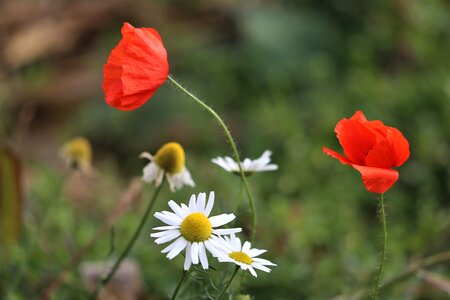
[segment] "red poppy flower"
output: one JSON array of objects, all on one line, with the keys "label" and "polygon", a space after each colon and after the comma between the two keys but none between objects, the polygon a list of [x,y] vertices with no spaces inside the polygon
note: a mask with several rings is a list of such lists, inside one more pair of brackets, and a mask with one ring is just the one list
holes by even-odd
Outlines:
[{"label": "red poppy flower", "polygon": [[151,28],[135,28],[126,21],[121,29],[122,39],[116,47],[112,50],[103,70],[104,74],[103,88],[105,95],[105,101],[110,105],[121,110],[133,110],[144,104],[166,80],[169,70],[169,66],[167,58],[167,54],[163,44],[161,38],[156,30]]},{"label": "red poppy flower", "polygon": [[351,166],[359,172],[362,176],[363,183],[368,191],[381,194],[390,189],[397,180],[399,176],[398,171],[392,169],[392,167],[399,167],[410,157],[409,143],[398,129],[386,126],[380,120],[368,121],[361,111],[357,111],[349,120],[345,118],[338,122],[335,128],[338,140],[343,148],[346,156],[324,147],[323,152],[339,160],[340,162]]}]

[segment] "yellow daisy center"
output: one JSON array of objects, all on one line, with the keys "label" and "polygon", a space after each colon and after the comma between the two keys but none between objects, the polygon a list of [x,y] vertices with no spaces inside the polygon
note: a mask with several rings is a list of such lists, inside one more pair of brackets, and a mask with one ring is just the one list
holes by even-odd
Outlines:
[{"label": "yellow daisy center", "polygon": [[200,242],[208,240],[212,232],[212,226],[210,221],[204,214],[199,212],[194,212],[196,213],[192,213],[185,218],[181,224],[180,228],[180,232],[185,239],[191,242]]},{"label": "yellow daisy center", "polygon": [[155,163],[161,168],[165,171],[172,174],[180,173],[185,165],[185,155],[184,150],[180,144],[173,142],[164,145],[158,150],[154,158]]},{"label": "yellow daisy center", "polygon": [[253,261],[251,257],[245,253],[240,251],[236,252],[231,252],[229,255],[229,257],[239,262],[249,265],[251,265],[251,264]]}]

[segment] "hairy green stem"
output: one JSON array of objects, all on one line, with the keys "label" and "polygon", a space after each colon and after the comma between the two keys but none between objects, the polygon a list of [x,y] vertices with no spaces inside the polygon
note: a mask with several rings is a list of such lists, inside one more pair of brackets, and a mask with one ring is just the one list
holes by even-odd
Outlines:
[{"label": "hairy green stem", "polygon": [[210,113],[216,120],[222,128],[230,144],[235,158],[238,164],[240,176],[245,188],[252,214],[252,228],[251,241],[253,242],[255,237],[256,231],[256,213],[254,201],[245,175],[242,166],[239,154],[236,145],[232,136],[228,128],[224,122],[218,114],[209,106],[185,88],[172,77],[169,74],[168,79],[170,83],[171,83],[178,89],[199,105]]},{"label": "hairy green stem", "polygon": [[183,274],[171,298],[171,300],[175,300],[178,293],[189,271],[183,270]]},{"label": "hairy green stem", "polygon": [[228,288],[231,284],[237,273],[239,269],[239,265],[238,267],[236,264],[235,269],[232,275],[227,283],[216,298],[216,300],[217,300],[221,299],[227,290]]},{"label": "hairy green stem", "polygon": [[110,270],[108,274],[101,280],[96,289],[90,296],[89,299],[92,300],[96,299],[101,290],[112,278],[119,267],[121,263],[128,255],[133,246],[141,232],[142,229],[145,224],[148,217],[154,205],[156,199],[163,185],[164,181],[163,181],[160,186],[156,188],[153,195],[141,220],[137,228],[132,237],[128,243],[126,247],[119,257],[116,262]]},{"label": "hairy green stem", "polygon": [[379,267],[376,276],[376,280],[374,289],[372,297],[374,300],[378,299],[380,287],[381,286],[382,276],[386,254],[387,242],[387,237],[386,220],[384,204],[384,194],[380,194],[380,217],[382,225],[383,234],[382,247],[380,258]]}]

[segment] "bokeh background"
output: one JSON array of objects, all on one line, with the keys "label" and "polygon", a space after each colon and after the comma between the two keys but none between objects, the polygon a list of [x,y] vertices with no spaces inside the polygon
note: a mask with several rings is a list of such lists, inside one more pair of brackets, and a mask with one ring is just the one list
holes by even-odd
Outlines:
[{"label": "bokeh background", "polygon": [[[0,299],[40,299],[50,289],[51,299],[86,299],[86,275],[81,266],[117,257],[139,221],[153,188],[131,180],[139,177],[146,162],[137,158],[142,151],[155,152],[164,142],[177,141],[185,147],[188,166],[197,185],[173,194],[165,187],[155,209],[166,209],[168,200],[187,201],[191,193],[216,190],[217,211],[234,211],[238,216],[238,224],[248,230],[250,219],[245,203],[237,212],[237,202],[247,203],[238,179],[210,163],[212,157],[232,154],[221,130],[206,112],[168,84],[161,87],[147,104],[132,112],[117,111],[103,102],[102,68],[111,50],[120,39],[120,27],[125,20],[138,27],[154,27],[160,32],[167,50],[172,74],[217,111],[229,125],[243,157],[258,158],[266,148],[273,151],[273,162],[280,166],[277,172],[255,174],[249,181],[257,202],[259,224],[256,242],[258,248],[270,249],[266,257],[278,264],[271,274],[260,274],[257,279],[246,277],[240,291],[259,299],[331,299],[339,294],[348,300],[358,289],[372,287],[380,246],[377,196],[365,191],[358,173],[321,153],[322,146],[340,149],[333,130],[339,120],[361,110],[371,119],[378,119],[401,130],[411,144],[411,158],[400,170],[400,180],[386,195],[389,236],[385,278],[395,276],[419,259],[448,250],[450,245],[450,33],[449,2],[442,0],[325,1],[291,0],[100,1],[14,0],[0,2],[0,141],[3,147],[3,163],[14,161],[20,170],[20,182],[4,170],[0,178],[2,231],[11,230],[6,220],[18,225],[17,242],[4,239],[1,244]],[[182,257],[168,261],[148,236],[151,227],[159,223],[152,217],[130,256],[139,268],[140,299],[165,299],[173,290],[181,274]],[[382,299],[449,299],[450,265],[443,263],[426,270],[426,275],[414,274],[384,292]],[[61,146],[76,135],[86,137],[92,144],[94,173],[87,176],[70,170],[59,155]],[[119,209],[112,235],[109,227],[74,264],[54,291],[49,286],[109,219],[122,195],[130,187],[137,195],[128,209]],[[179,299],[196,299],[204,283],[199,272]],[[20,193],[11,198],[4,192],[19,182]]]}]

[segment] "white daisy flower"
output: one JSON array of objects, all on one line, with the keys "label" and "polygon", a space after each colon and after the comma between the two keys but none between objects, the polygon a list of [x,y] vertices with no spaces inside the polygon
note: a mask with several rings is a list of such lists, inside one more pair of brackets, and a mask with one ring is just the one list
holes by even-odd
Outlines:
[{"label": "white daisy flower", "polygon": [[208,260],[206,254],[206,249],[217,258],[220,254],[220,249],[217,249],[211,242],[214,237],[236,233],[241,231],[241,228],[217,229],[217,228],[230,222],[235,219],[235,214],[225,214],[209,217],[211,211],[214,203],[215,192],[210,192],[207,204],[206,201],[206,193],[199,193],[197,199],[194,193],[191,197],[188,206],[184,204],[179,205],[172,200],[167,203],[174,212],[164,211],[155,213],[154,216],[169,226],[152,228],[160,232],[150,234],[152,237],[156,238],[155,243],[159,244],[174,241],[160,252],[167,253],[167,258],[173,259],[185,248],[184,270],[188,270],[192,264],[197,264],[200,262],[204,270],[208,268]]},{"label": "white daisy flower", "polygon": [[151,162],[144,167],[142,181],[150,183],[154,181],[156,186],[160,186],[165,175],[170,186],[171,191],[174,192],[186,185],[194,187],[195,185],[190,173],[185,166],[185,154],[184,150],[180,144],[174,142],[170,142],[163,145],[154,156],[147,152],[141,153],[140,158],[147,158]]},{"label": "white daisy flower", "polygon": [[[251,160],[248,158],[244,159],[241,165],[245,175],[248,176],[256,172],[273,171],[278,169],[278,166],[275,164],[270,164],[272,152],[267,149],[261,156],[261,157],[255,160]],[[230,157],[219,157],[212,159],[212,162],[217,165],[229,172],[237,174],[240,174],[239,167],[238,163]]]},{"label": "white daisy flower", "polygon": [[259,258],[258,256],[266,252],[268,250],[261,250],[255,248],[251,249],[251,243],[247,241],[241,246],[241,240],[233,234],[229,235],[231,236],[226,236],[225,239],[221,237],[216,237],[213,239],[213,243],[216,248],[221,250],[221,253],[218,257],[219,261],[224,262],[230,262],[234,263],[244,270],[249,270],[251,274],[255,277],[257,276],[255,269],[258,269],[265,272],[272,272],[267,266],[275,266],[277,265],[265,259]]}]

